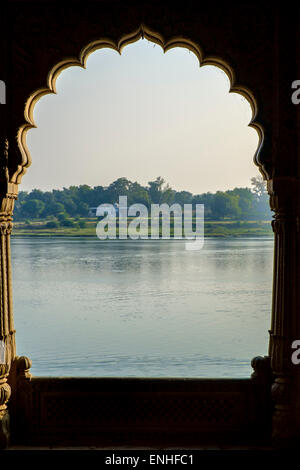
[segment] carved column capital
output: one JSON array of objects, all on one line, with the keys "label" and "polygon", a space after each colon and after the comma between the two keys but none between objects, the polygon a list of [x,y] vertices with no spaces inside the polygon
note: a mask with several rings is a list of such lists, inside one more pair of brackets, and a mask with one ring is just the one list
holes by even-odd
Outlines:
[{"label": "carved column capital", "polygon": [[299,194],[300,188],[300,179],[296,177],[288,176],[284,177],[275,177],[267,182],[267,187],[270,198],[270,208],[274,211],[276,220],[284,222],[295,222],[295,218],[300,215],[300,202],[296,196],[294,195]]},{"label": "carved column capital", "polygon": [[274,217],[271,223],[272,224],[272,228],[275,235],[283,235],[292,230],[296,232],[300,231],[299,217],[296,215],[292,216],[286,212],[280,211],[275,211]]},{"label": "carved column capital", "polygon": [[4,220],[3,220],[0,215],[0,235],[10,235],[12,231],[13,225],[12,221],[8,219]]}]

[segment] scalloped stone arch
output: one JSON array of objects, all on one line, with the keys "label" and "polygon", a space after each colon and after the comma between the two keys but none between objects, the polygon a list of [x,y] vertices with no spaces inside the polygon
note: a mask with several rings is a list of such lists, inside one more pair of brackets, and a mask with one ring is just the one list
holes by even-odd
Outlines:
[{"label": "scalloped stone arch", "polygon": [[195,54],[199,61],[200,67],[207,65],[215,66],[223,70],[229,78],[230,86],[230,93],[234,92],[243,96],[251,106],[252,113],[252,117],[248,126],[256,130],[259,139],[257,148],[253,158],[255,164],[259,169],[264,178],[267,179],[268,175],[259,159],[259,155],[264,141],[264,128],[257,120],[258,108],[256,99],[250,89],[239,84],[238,83],[233,69],[227,62],[216,56],[205,56],[201,47],[193,41],[186,38],[178,37],[174,37],[167,41],[158,33],[153,31],[148,27],[142,24],[137,30],[129,34],[124,34],[118,42],[105,38],[101,38],[90,43],[81,50],[78,57],[69,57],[57,63],[50,71],[47,78],[47,86],[40,88],[31,94],[26,103],[24,113],[25,123],[18,129],[17,140],[18,146],[22,156],[22,160],[16,172],[12,175],[11,182],[17,184],[21,182],[22,177],[31,163],[31,156],[26,141],[27,132],[31,129],[36,127],[33,116],[35,105],[45,94],[56,93],[56,82],[59,75],[64,69],[74,66],[85,68],[89,55],[95,51],[104,48],[110,48],[116,51],[120,54],[125,46],[144,38],[159,45],[163,49],[164,53],[173,48],[178,47],[187,48]]}]

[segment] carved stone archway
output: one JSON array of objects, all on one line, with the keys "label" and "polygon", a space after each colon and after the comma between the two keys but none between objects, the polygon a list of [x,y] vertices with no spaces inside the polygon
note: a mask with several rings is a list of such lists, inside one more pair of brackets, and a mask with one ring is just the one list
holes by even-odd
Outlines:
[{"label": "carved stone archway", "polygon": [[[300,404],[299,399],[300,383],[298,370],[290,361],[292,340],[300,338],[300,321],[297,314],[300,306],[300,278],[299,225],[300,207],[296,196],[299,192],[300,164],[298,151],[300,112],[291,102],[291,84],[300,72],[299,50],[300,16],[288,11],[283,7],[247,1],[230,9],[226,3],[216,11],[214,6],[190,0],[179,6],[171,1],[161,2],[146,0],[123,2],[116,0],[92,0],[60,3],[55,1],[12,0],[7,2],[4,14],[6,26],[0,37],[0,43],[5,59],[0,65],[0,79],[6,83],[6,104],[0,108],[0,171],[1,209],[0,213],[1,241],[1,270],[0,337],[6,345],[6,364],[0,371],[2,439],[6,441],[8,417],[7,405],[11,391],[6,381],[10,369],[9,382],[12,390],[11,409],[13,420],[26,428],[32,403],[24,398],[24,391],[28,390],[30,361],[16,357],[12,303],[10,252],[9,240],[12,227],[13,207],[20,181],[30,163],[30,156],[26,144],[26,131],[34,126],[33,115],[34,104],[43,94],[55,91],[55,81],[61,69],[73,65],[84,66],[87,57],[95,49],[110,47],[120,52],[125,45],[143,36],[161,45],[165,50],[177,46],[188,47],[198,56],[201,65],[209,64],[221,67],[229,76],[232,90],[241,93],[251,103],[253,114],[251,125],[259,132],[260,144],[254,159],[268,183],[271,205],[275,213],[273,225],[275,236],[273,307],[270,337],[269,357],[253,361],[255,372],[249,390],[255,385],[257,393],[256,409],[262,410],[267,421],[270,404],[268,382],[270,378],[269,361],[273,375],[273,439],[280,443],[291,442],[300,436]],[[207,390],[216,391],[217,386],[198,382],[196,390]],[[259,422],[256,417],[252,423],[252,433]],[[61,384],[51,383],[50,387],[59,388]],[[229,391],[232,396],[238,392],[234,388]],[[125,389],[132,386],[122,382]]]},{"label": "carved stone archway", "polygon": [[33,93],[28,99],[25,105],[24,115],[26,123],[19,127],[17,137],[18,145],[21,154],[23,158],[16,173],[11,176],[11,181],[20,184],[23,176],[28,168],[31,164],[31,157],[26,142],[26,133],[32,128],[36,127],[33,116],[34,108],[38,100],[46,94],[51,93],[56,93],[56,81],[61,72],[66,68],[74,66],[86,67],[87,60],[90,54],[99,49],[108,48],[115,50],[120,54],[125,46],[144,38],[161,46],[164,52],[176,47],[180,47],[188,49],[194,53],[198,59],[200,67],[207,65],[215,66],[223,70],[229,79],[230,83],[230,92],[238,93],[244,97],[250,105],[252,110],[252,119],[248,125],[257,131],[259,143],[253,159],[264,177],[267,178],[266,170],[260,158],[260,152],[262,148],[264,137],[263,127],[256,119],[258,113],[257,102],[251,91],[236,82],[234,71],[226,61],[214,56],[205,57],[199,45],[185,38],[177,37],[173,37],[166,41],[160,34],[153,31],[145,25],[140,25],[139,29],[129,34],[125,34],[118,42],[105,38],[102,38],[94,41],[83,48],[80,52],[78,58],[67,58],[61,61],[52,68],[48,74],[47,79],[47,86],[39,89]]}]

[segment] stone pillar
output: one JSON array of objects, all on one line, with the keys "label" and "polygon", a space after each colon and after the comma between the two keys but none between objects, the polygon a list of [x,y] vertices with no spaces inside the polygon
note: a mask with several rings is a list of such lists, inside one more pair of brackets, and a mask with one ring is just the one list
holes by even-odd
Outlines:
[{"label": "stone pillar", "polygon": [[15,185],[10,184],[8,180],[8,143],[7,139],[1,139],[0,154],[0,341],[2,356],[0,359],[0,447],[4,447],[8,445],[9,437],[9,418],[7,404],[11,394],[11,388],[7,381],[16,354],[15,341],[15,334],[13,318],[12,297],[11,255],[10,248],[10,236],[12,228],[12,218],[14,203],[16,196],[15,190]]},{"label": "stone pillar", "polygon": [[294,445],[298,433],[296,420],[297,388],[297,375],[300,371],[294,366],[291,359],[292,353],[291,345],[294,339],[298,339],[299,323],[298,317],[300,304],[299,247],[300,240],[299,223],[299,208],[297,195],[299,194],[299,183],[295,177],[281,177],[268,182],[268,187],[271,207],[274,212],[274,219],[272,223],[275,240],[272,318],[270,333],[269,355],[274,379],[271,392],[274,405],[272,423],[272,441],[275,446],[284,447],[290,447]]}]

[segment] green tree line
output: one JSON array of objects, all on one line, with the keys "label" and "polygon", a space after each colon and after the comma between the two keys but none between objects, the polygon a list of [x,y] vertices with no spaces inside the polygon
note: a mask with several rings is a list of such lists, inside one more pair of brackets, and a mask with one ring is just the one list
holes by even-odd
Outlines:
[{"label": "green tree line", "polygon": [[271,220],[271,214],[265,184],[261,177],[252,177],[251,182],[251,187],[237,188],[225,191],[209,192],[195,195],[187,191],[177,191],[171,188],[162,177],[158,177],[153,181],[149,181],[148,186],[143,186],[136,182],[132,182],[123,177],[111,183],[108,187],[100,186],[91,187],[87,185],[73,186],[59,190],[45,191],[35,189],[30,192],[21,191],[16,202],[14,216],[15,220],[38,219],[50,219],[55,218],[66,221],[70,217],[76,218],[88,217],[90,207],[96,207],[103,203],[118,203],[119,196],[127,196],[128,205],[136,203],[145,204],[149,209],[152,203],[185,204],[205,204],[205,220]]}]

